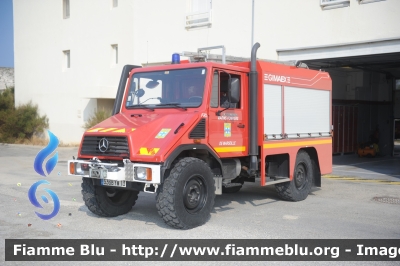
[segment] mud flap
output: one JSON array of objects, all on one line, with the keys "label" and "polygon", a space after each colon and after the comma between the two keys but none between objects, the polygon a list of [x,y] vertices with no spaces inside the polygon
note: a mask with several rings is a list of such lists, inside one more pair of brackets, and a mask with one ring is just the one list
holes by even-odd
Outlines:
[{"label": "mud flap", "polygon": [[215,185],[215,195],[222,195],[222,177],[214,177]]}]

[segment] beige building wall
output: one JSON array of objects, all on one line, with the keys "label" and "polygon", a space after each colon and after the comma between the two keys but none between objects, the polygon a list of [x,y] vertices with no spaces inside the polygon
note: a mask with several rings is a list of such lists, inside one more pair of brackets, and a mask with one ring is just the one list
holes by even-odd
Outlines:
[{"label": "beige building wall", "polygon": [[[265,32],[270,36],[270,45],[276,49],[327,46],[340,44],[369,42],[371,40],[400,39],[400,32],[397,26],[400,22],[400,17],[397,12],[400,7],[400,1],[392,0],[379,1],[361,5],[359,0],[349,0],[350,5],[346,7],[326,10],[322,10],[318,1],[309,0],[301,1],[281,0],[274,4],[274,8],[266,12],[259,11],[257,14],[262,21],[260,24],[269,26],[265,28]],[[273,21],[268,19],[269,16],[273,16]],[[260,34],[260,28],[257,28],[257,34]]]},{"label": "beige building wall", "polygon": [[[126,64],[142,65],[146,63],[170,61],[173,52],[194,51],[201,47],[224,45],[228,55],[249,57],[251,49],[252,25],[252,0],[209,0],[211,17],[209,26],[190,29],[185,27],[185,16],[192,11],[201,0],[118,0],[118,6],[113,8],[113,0],[70,0],[70,18],[64,18],[63,6],[64,0],[46,0],[36,1],[14,0],[15,72],[16,104],[30,101],[39,104],[40,112],[49,116],[51,130],[64,142],[79,142],[83,133],[82,125],[98,106],[109,106],[116,93],[122,67]],[[254,0],[255,5],[254,18],[254,41],[261,44],[258,54],[259,58],[281,59],[277,51],[310,47],[333,46],[349,43],[368,43],[372,40],[400,40],[399,21],[400,1],[390,0],[361,4],[356,0],[350,0],[348,7],[323,10],[319,0],[288,0],[270,1]],[[70,51],[70,68],[66,67],[66,51]],[[115,45],[118,46],[118,63],[115,59],[116,55]],[[221,53],[217,49],[211,53]],[[366,54],[374,51],[365,50]]]},{"label": "beige building wall", "polygon": [[[70,0],[70,18],[64,19],[63,15],[63,0],[24,1],[16,0],[14,4],[15,54],[15,70],[16,104],[23,103],[31,100],[35,103],[39,104],[40,112],[48,116],[50,123],[50,129],[64,142],[79,142],[83,132],[82,126],[97,106],[97,99],[114,99],[121,70],[124,65],[132,62],[133,54],[133,35],[129,29],[132,24],[132,7],[130,1],[119,1],[118,8],[113,8],[110,1],[85,0],[85,1]],[[118,65],[112,60],[113,52],[112,45],[118,44]],[[66,67],[66,57],[63,51],[70,51],[70,67]]]}]

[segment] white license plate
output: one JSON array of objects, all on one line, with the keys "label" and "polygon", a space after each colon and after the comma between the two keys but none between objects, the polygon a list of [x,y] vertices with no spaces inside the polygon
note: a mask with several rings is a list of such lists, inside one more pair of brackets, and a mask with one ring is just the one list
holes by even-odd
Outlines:
[{"label": "white license plate", "polygon": [[89,177],[98,178],[107,178],[107,170],[105,169],[89,169]]},{"label": "white license plate", "polygon": [[120,180],[114,180],[102,179],[101,181],[101,185],[108,186],[125,187],[126,187],[126,181]]}]

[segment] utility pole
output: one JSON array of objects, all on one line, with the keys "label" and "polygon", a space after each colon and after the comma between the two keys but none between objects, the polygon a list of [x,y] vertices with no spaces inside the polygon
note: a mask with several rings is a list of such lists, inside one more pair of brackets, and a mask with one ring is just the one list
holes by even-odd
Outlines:
[{"label": "utility pole", "polygon": [[252,25],[251,40],[251,49],[252,49],[254,42],[254,0],[252,0]]}]

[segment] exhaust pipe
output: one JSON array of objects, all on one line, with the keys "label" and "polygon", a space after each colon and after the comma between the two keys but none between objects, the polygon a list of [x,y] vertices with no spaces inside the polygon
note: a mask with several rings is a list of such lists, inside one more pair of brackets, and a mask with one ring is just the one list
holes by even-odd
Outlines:
[{"label": "exhaust pipe", "polygon": [[249,113],[249,124],[250,122],[249,131],[249,148],[250,164],[249,171],[252,176],[258,169],[258,146],[257,144],[258,140],[257,136],[258,130],[258,123],[257,125],[258,117],[257,111],[258,109],[257,95],[258,81],[258,74],[256,64],[256,60],[257,60],[256,56],[257,50],[261,45],[258,43],[254,43],[251,53],[251,64],[249,76],[249,104],[250,108]]}]

